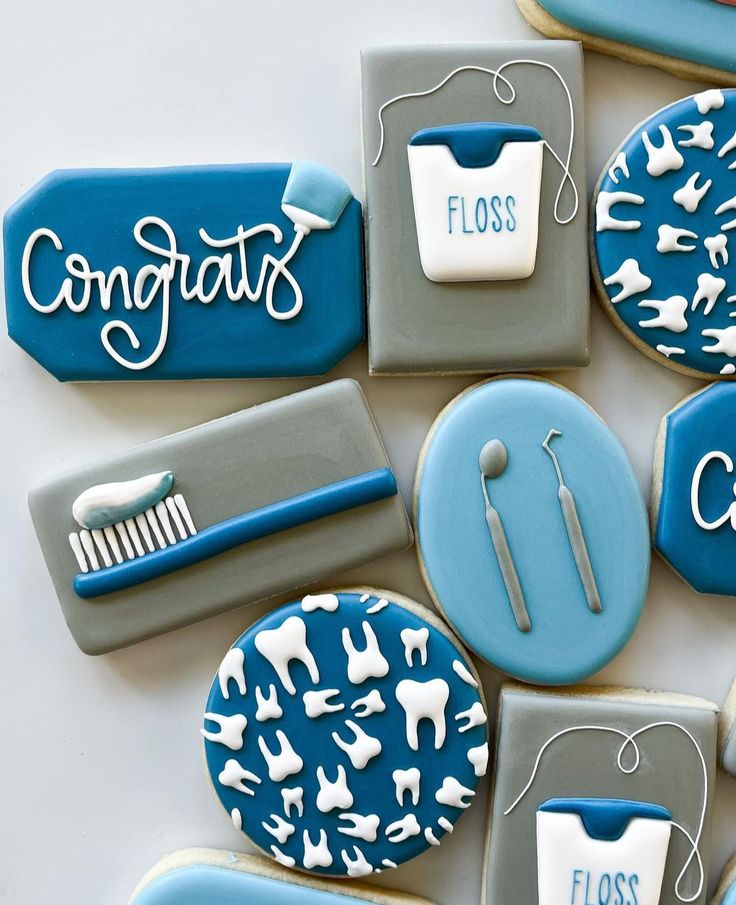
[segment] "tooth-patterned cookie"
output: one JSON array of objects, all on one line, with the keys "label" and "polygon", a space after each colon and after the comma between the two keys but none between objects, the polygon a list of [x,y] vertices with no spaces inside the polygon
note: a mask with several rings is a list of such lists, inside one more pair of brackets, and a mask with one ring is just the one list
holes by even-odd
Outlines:
[{"label": "tooth-patterned cookie", "polygon": [[188,849],[169,855],[153,867],[142,879],[127,905],[233,905],[239,903],[254,905],[432,905],[428,901],[405,893],[345,880],[331,881],[290,871],[262,857],[208,849]]},{"label": "tooth-patterned cookie", "polygon": [[[600,178],[592,203],[591,243],[593,276],[602,304],[615,326],[641,351],[662,364],[691,376],[733,378],[736,373],[736,218],[736,89],[709,89],[665,107],[635,128],[611,157]],[[709,1],[699,4],[699,14],[708,15]],[[727,13],[736,26],[736,11]]]},{"label": "tooth-patterned cookie", "polygon": [[[216,794],[232,821],[261,849],[285,866],[332,876],[362,877],[397,866],[440,842],[471,803],[488,763],[488,725],[483,696],[473,666],[445,625],[427,609],[390,592],[361,589],[313,594],[280,608],[251,626],[227,653],[213,682],[203,722],[207,768]],[[263,714],[259,702],[270,687],[274,711]]]}]

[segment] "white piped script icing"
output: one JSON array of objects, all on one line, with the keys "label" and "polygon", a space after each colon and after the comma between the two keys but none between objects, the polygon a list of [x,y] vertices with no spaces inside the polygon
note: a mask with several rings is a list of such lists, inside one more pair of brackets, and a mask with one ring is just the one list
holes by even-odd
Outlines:
[{"label": "white piped script icing", "polygon": [[218,777],[218,781],[225,786],[233,788],[250,796],[255,796],[255,791],[245,785],[246,782],[258,785],[262,782],[259,777],[253,773],[241,767],[237,760],[233,759],[229,759],[225,764],[223,769]]},{"label": "white piped script icing", "polygon": [[721,516],[712,521],[707,521],[702,514],[699,501],[701,480],[704,470],[711,462],[720,461],[728,474],[733,474],[734,464],[730,456],[722,451],[714,450],[703,456],[698,463],[693,474],[690,497],[692,516],[700,528],[709,531],[717,530],[723,525],[730,522],[731,528],[736,531],[736,502],[732,503]]},{"label": "white piped script icing", "polygon": [[404,805],[405,793],[409,791],[412,805],[416,806],[419,802],[420,798],[420,792],[421,772],[417,767],[412,767],[405,770],[397,769],[393,771],[392,776],[396,790],[396,798],[398,803],[402,808]]},{"label": "white piped script icing", "polygon": [[596,202],[596,232],[602,232],[606,230],[629,231],[638,230],[641,226],[641,221],[632,219],[628,220],[618,219],[611,214],[611,210],[615,205],[623,203],[642,205],[646,202],[642,196],[634,193],[621,191],[611,192],[599,191]]},{"label": "white piped script icing", "polygon": [[344,649],[348,656],[347,674],[349,681],[353,684],[360,684],[370,677],[381,678],[389,673],[389,663],[381,653],[375,632],[367,621],[363,621],[362,626],[365,638],[365,648],[361,650],[356,649],[348,627],[343,628],[341,637]]},{"label": "white piped script icing", "polygon": [[698,238],[697,234],[685,228],[675,227],[668,224],[663,224],[658,229],[658,241],[655,249],[662,254],[676,252],[690,252],[695,250],[696,246],[683,244],[680,240],[684,238],[694,239]]},{"label": "white piped script icing", "polygon": [[306,666],[311,680],[316,685],[319,681],[319,673],[315,659],[307,644],[306,637],[306,625],[300,617],[290,615],[279,628],[268,630],[261,630],[255,637],[254,644],[259,653],[271,663],[278,677],[288,694],[295,695],[296,689],[289,673],[289,665],[292,660],[298,660]]},{"label": "white piped script icing", "polygon": [[270,719],[278,719],[282,717],[283,711],[278,701],[277,691],[274,684],[270,684],[268,697],[265,697],[260,686],[256,686],[256,697],[257,709],[255,717],[258,722],[264,722]]},{"label": "white piped script icing", "polygon": [[713,131],[714,127],[712,122],[706,121],[698,124],[678,126],[678,131],[688,132],[692,136],[688,139],[679,140],[678,145],[685,148],[697,147],[708,151],[714,147]]},{"label": "white piped script icing", "polygon": [[359,838],[367,842],[373,842],[377,839],[380,822],[379,816],[375,814],[363,815],[352,813],[341,813],[339,816],[340,820],[346,821],[349,825],[344,827],[339,827],[338,831],[343,834],[350,837]]},{"label": "white piped script icing", "polygon": [[429,638],[429,630],[426,626],[415,630],[410,628],[406,628],[401,631],[400,635],[405,651],[405,658],[408,666],[412,667],[413,664],[412,657],[415,650],[419,653],[420,661],[420,665],[426,665],[427,661],[427,646]]},{"label": "white piped script icing", "polygon": [[295,808],[299,817],[303,816],[304,811],[303,796],[303,788],[299,787],[287,788],[281,788],[281,792],[283,803],[285,816],[290,818],[292,808]]},{"label": "white piped script icing", "polygon": [[464,800],[467,798],[472,798],[476,795],[474,791],[464,786],[454,777],[449,776],[444,778],[442,785],[435,794],[435,799],[439,803],[459,808],[464,809],[470,806],[470,802]]},{"label": "white piped script icing", "polygon": [[215,732],[203,728],[199,731],[207,740],[212,742],[222,744],[234,751],[242,749],[243,745],[243,734],[247,726],[247,718],[242,714],[236,714],[229,716],[208,712],[204,716],[205,720],[213,722],[219,726],[219,730]]},{"label": "white piped script icing", "polygon": [[330,594],[306,595],[301,602],[301,607],[303,611],[309,613],[314,611],[320,609],[330,612],[336,611],[339,605],[339,600],[336,594],[328,593]]},{"label": "white piped script icing", "polygon": [[697,290],[692,302],[692,310],[696,311],[701,301],[707,302],[703,311],[706,316],[711,312],[717,301],[720,295],[726,287],[726,280],[720,277],[716,277],[709,273],[703,273],[698,276],[697,281]]},{"label": "white piped script icing", "polygon": [[319,766],[316,774],[319,785],[319,790],[316,800],[317,808],[323,813],[327,813],[333,810],[345,810],[351,807],[354,801],[353,796],[348,787],[345,766],[337,765],[337,777],[335,782],[328,780],[323,767]]},{"label": "white piped script icing", "polygon": [[459,721],[466,719],[467,723],[459,727],[459,732],[463,733],[477,726],[485,724],[487,720],[487,715],[480,701],[476,701],[468,710],[459,713],[455,715],[455,720]]},{"label": "white piped script icing", "polygon": [[347,754],[354,768],[359,770],[364,768],[372,758],[378,756],[382,750],[381,742],[376,738],[365,733],[359,725],[351,720],[345,720],[345,726],[355,734],[355,741],[347,742],[340,737],[337,732],[332,732],[332,738],[336,745]]},{"label": "white piped script icing", "polygon": [[316,718],[324,714],[336,712],[340,711],[344,709],[344,704],[340,703],[328,703],[328,699],[333,698],[341,693],[339,689],[323,689],[304,692],[303,701],[305,708],[306,715],[311,718]]},{"label": "white piped script icing", "polygon": [[380,713],[386,711],[386,705],[382,698],[378,689],[373,689],[366,695],[358,699],[351,704],[351,710],[353,710],[355,718],[365,718],[375,713]]},{"label": "white piped script icing", "polygon": [[712,186],[712,180],[708,179],[699,187],[696,186],[701,174],[699,170],[691,176],[682,187],[674,192],[673,197],[674,202],[681,206],[689,213],[695,213],[700,203]]},{"label": "white piped script icing", "polygon": [[720,89],[709,89],[695,95],[693,99],[697,107],[698,111],[701,115],[705,115],[711,111],[720,109],[724,106],[725,100],[723,93]]},{"label": "white piped script icing", "polygon": [[293,748],[288,738],[282,730],[276,729],[276,740],[280,749],[275,753],[271,751],[262,735],[258,739],[258,746],[267,765],[270,779],[274,782],[280,782],[289,776],[300,772],[303,767],[303,761]]},{"label": "white piped script icing", "polygon": [[265,821],[261,823],[262,827],[281,844],[284,844],[295,831],[295,827],[276,814],[271,814],[269,819],[273,821],[273,826]]},{"label": "white piped script icing", "polygon": [[489,755],[489,748],[486,742],[483,745],[471,748],[467,752],[468,761],[473,765],[475,774],[478,778],[484,776],[487,770]]},{"label": "white piped script icing", "polygon": [[467,684],[476,689],[478,688],[478,683],[462,661],[458,660],[454,660],[452,665],[455,673]]},{"label": "white piped script icing", "polygon": [[683,333],[689,328],[684,314],[689,308],[688,300],[681,296],[673,296],[663,300],[645,299],[638,303],[638,308],[653,309],[658,312],[658,316],[645,321],[639,321],[639,325],[644,328],[651,328],[662,327],[676,333]]},{"label": "white piped script icing", "polygon": [[609,286],[617,284],[621,286],[621,291],[611,298],[611,303],[616,304],[634,295],[647,290],[652,286],[652,280],[641,272],[639,262],[632,258],[625,260],[616,272],[604,279],[604,285]]},{"label": "white piped script icing", "polygon": [[319,829],[319,840],[317,844],[312,843],[308,830],[306,828],[303,832],[303,843],[304,847],[303,866],[308,869],[316,867],[330,867],[333,862],[333,858],[328,846],[328,838],[325,829]]},{"label": "white piped script icing", "polygon": [[642,131],[641,138],[648,157],[647,172],[654,177],[658,177],[669,171],[681,169],[684,164],[684,159],[675,146],[671,133],[666,125],[662,124],[658,127],[663,143],[659,146],[655,146],[646,131]]},{"label": "white piped script icing", "polygon": [[612,182],[617,185],[619,184],[619,174],[623,175],[627,180],[630,176],[627,160],[627,156],[625,152],[621,151],[617,155],[614,161],[608,169],[608,175]]},{"label": "white piped script icing", "polygon": [[229,685],[230,680],[235,681],[239,692],[244,697],[247,690],[244,669],[245,658],[244,653],[240,648],[235,647],[229,650],[223,659],[218,671],[218,679],[220,688],[222,695],[225,700],[229,700],[230,696]]},{"label": "white piped script icing", "polygon": [[404,841],[408,838],[421,834],[421,828],[415,814],[410,813],[387,826],[385,830],[385,835],[390,843],[399,843]]},{"label": "white piped script icing", "polygon": [[424,719],[430,720],[434,727],[434,750],[439,750],[444,743],[446,735],[445,709],[449,698],[449,684],[443,679],[437,678],[423,682],[407,679],[401,680],[396,687],[395,694],[406,715],[406,729],[407,741],[411,749],[415,751],[419,750],[418,731],[419,722]]}]

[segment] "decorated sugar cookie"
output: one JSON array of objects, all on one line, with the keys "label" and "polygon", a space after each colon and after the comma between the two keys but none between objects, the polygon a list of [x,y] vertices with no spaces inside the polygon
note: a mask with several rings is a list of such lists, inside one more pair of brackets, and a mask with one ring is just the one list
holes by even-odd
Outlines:
[{"label": "decorated sugar cookie", "polygon": [[587,213],[581,199],[585,182],[582,65],[580,47],[569,42],[523,43],[370,49],[362,53],[362,115],[367,206],[367,264],[369,272],[370,368],[376,374],[438,374],[580,366],[588,361],[589,280],[586,271]]},{"label": "decorated sugar cookie", "polygon": [[736,680],[734,680],[722,707],[719,717],[718,731],[719,741],[719,757],[720,765],[726,773],[736,777]]},{"label": "decorated sugar cookie", "polygon": [[366,885],[359,882],[329,881],[290,871],[262,857],[208,849],[190,849],[177,852],[163,859],[145,875],[131,897],[128,905],[232,905],[237,902],[258,905],[391,905],[432,905],[425,900],[408,894]]},{"label": "decorated sugar cookie", "polygon": [[708,701],[684,695],[620,688],[573,687],[552,692],[505,684],[500,695],[494,790],[489,828],[484,901],[489,905],[504,905],[513,886],[518,901],[576,905],[673,905],[705,902],[711,808],[714,788],[717,706]]},{"label": "decorated sugar cookie", "polygon": [[203,729],[207,767],[216,795],[234,823],[255,845],[285,866],[332,876],[362,877],[394,867],[439,844],[472,801],[488,761],[488,726],[482,692],[472,665],[445,625],[423,607],[396,595],[369,589],[312,594],[278,609],[251,626],[225,655],[209,694]]},{"label": "decorated sugar cookie", "polygon": [[360,388],[353,380],[340,380],[267,403],[142,446],[48,481],[30,492],[29,503],[36,531],[69,628],[81,649],[90,654],[103,653],[320,579],[326,575],[409,546],[413,535],[381,440]]},{"label": "decorated sugar cookie", "polygon": [[158,169],[60,170],[38,183],[7,212],[4,223],[5,291],[10,337],[60,380],[143,380],[322,375],[360,343],[364,334],[361,206],[341,178],[321,164],[297,160],[291,164],[256,164]]},{"label": "decorated sugar cookie", "polygon": [[415,511],[418,551],[424,578],[436,603],[461,638],[483,659],[512,676],[539,684],[560,684],[582,679],[602,668],[626,643],[638,622],[647,589],[650,554],[649,532],[641,492],[623,449],[599,417],[578,397],[559,386],[538,378],[496,378],[466,389],[437,417],[420,455],[415,491]]},{"label": "decorated sugar cookie", "polygon": [[736,444],[731,425],[736,413],[736,387],[729,384],[713,384],[687,398],[664,417],[660,425],[655,452],[651,508],[654,546],[666,562],[698,592],[736,597],[736,488],[734,472]]},{"label": "decorated sugar cookie", "polygon": [[598,293],[613,323],[645,354],[669,367],[694,376],[732,378],[736,372],[736,226],[736,89],[708,89],[663,109],[637,127],[614,153],[593,195],[592,266]]},{"label": "decorated sugar cookie", "polygon": [[581,41],[586,48],[640,64],[655,66],[687,79],[724,85],[736,85],[736,63],[733,56],[734,10],[735,0],[620,0],[592,3],[587,0],[517,0],[517,5],[530,24],[549,37]]}]

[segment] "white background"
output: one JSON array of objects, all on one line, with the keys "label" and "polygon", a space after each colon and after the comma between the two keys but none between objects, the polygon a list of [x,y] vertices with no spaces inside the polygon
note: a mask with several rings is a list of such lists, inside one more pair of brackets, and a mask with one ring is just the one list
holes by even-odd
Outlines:
[{"label": "white background", "polygon": [[[140,876],[163,854],[192,845],[245,849],[211,792],[204,774],[198,728],[211,677],[225,649],[262,609],[240,610],[118,653],[94,659],[81,654],[68,634],[32,529],[25,501],[26,488],[47,475],[308,385],[311,381],[90,385],[60,385],[4,336],[0,340],[1,565],[0,640],[0,903],[67,905],[124,903]],[[359,49],[368,44],[510,40],[536,37],[510,0],[372,0],[368,2],[279,0],[131,0],[110,4],[85,0],[7,0],[0,19],[0,207],[5,208],[48,171],[58,167],[155,165],[315,158],[340,172],[360,196]],[[639,628],[625,652],[593,680],[693,692],[721,702],[736,669],[736,602],[696,596],[659,561],[654,561],[650,596]],[[698,384],[649,361],[619,336],[594,303],[590,368],[558,377],[595,407],[621,439],[648,495],[652,449],[659,418]],[[699,87],[659,72],[587,54],[588,189],[610,152],[639,120]],[[420,443],[439,409],[471,380],[367,378],[365,349],[355,353],[330,376],[356,376],[366,390],[408,502]],[[443,905],[478,902],[484,832],[486,787],[447,843],[379,881],[428,896]],[[428,603],[411,551],[341,577],[394,589]],[[736,842],[736,782],[720,774],[717,782],[711,888]],[[499,679],[485,668],[486,691],[493,698]]]}]

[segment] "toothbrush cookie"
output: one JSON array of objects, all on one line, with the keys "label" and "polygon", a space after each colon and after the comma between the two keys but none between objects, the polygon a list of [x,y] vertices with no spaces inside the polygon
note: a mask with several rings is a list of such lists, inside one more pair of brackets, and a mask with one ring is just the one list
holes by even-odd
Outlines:
[{"label": "toothbrush cookie", "polygon": [[236,902],[252,902],[261,905],[432,905],[428,901],[405,893],[369,886],[359,882],[329,881],[289,871],[263,857],[209,849],[190,849],[177,852],[163,859],[144,876],[127,905],[189,905],[194,902],[200,905],[231,905]]},{"label": "toothbrush cookie", "polygon": [[413,537],[390,465],[360,387],[352,380],[341,380],[303,391],[176,434],[49,481],[30,492],[29,503],[38,538],[69,628],[81,650],[91,654],[103,653],[203,619],[241,605],[270,597],[408,546]]},{"label": "toothbrush cookie", "polygon": [[299,160],[289,164],[255,164],[144,169],[57,170],[35,186],[6,213],[4,223],[5,294],[10,337],[60,380],[160,380],[213,378],[323,375],[362,341],[364,332],[361,206],[343,180],[321,164]]},{"label": "toothbrush cookie", "polygon": [[281,607],[251,626],[225,655],[211,688],[202,729],[207,767],[215,793],[232,821],[252,842],[282,865],[330,876],[358,878],[395,867],[438,844],[472,802],[488,762],[488,728],[483,696],[473,666],[448,628],[428,610],[391,592],[362,589],[313,594]]},{"label": "toothbrush cookie", "polygon": [[483,901],[487,905],[504,905],[513,887],[516,900],[546,905],[599,903],[603,905],[705,905],[710,825],[715,776],[717,706],[708,701],[685,695],[616,687],[574,687],[551,691],[506,684],[499,698],[495,766]]},{"label": "toothbrush cookie", "polygon": [[736,416],[736,386],[718,382],[686,398],[663,418],[657,437],[654,459],[651,508],[654,547],[666,562],[697,592],[736,597],[736,489],[734,471],[736,456],[736,436],[731,426]]},{"label": "toothbrush cookie", "polygon": [[581,41],[587,49],[621,58],[633,63],[655,66],[689,80],[736,86],[736,65],[733,54],[734,0],[617,0],[607,3],[592,3],[587,0],[516,0],[519,9],[530,24],[549,37]]},{"label": "toothbrush cookie", "polygon": [[585,173],[582,53],[573,42],[538,42],[378,48],[362,52],[362,125],[367,208],[367,259],[369,295],[369,364],[372,374],[428,375],[584,366],[588,362],[589,280],[586,263],[587,217],[584,200]]},{"label": "toothbrush cookie", "polygon": [[649,580],[650,540],[642,494],[622,447],[600,418],[581,399],[560,386],[542,379],[505,377],[488,380],[464,391],[441,412],[431,429],[420,454],[414,499],[418,554],[425,582],[437,605],[466,645],[490,664],[522,681],[555,685],[581,680],[602,668],[624,647],[639,620]]},{"label": "toothbrush cookie", "polygon": [[601,177],[593,197],[591,233],[592,270],[599,297],[614,325],[640,350],[663,365],[692,376],[731,379],[736,373],[736,236],[736,89],[709,89],[664,108],[636,128],[612,156]]}]

